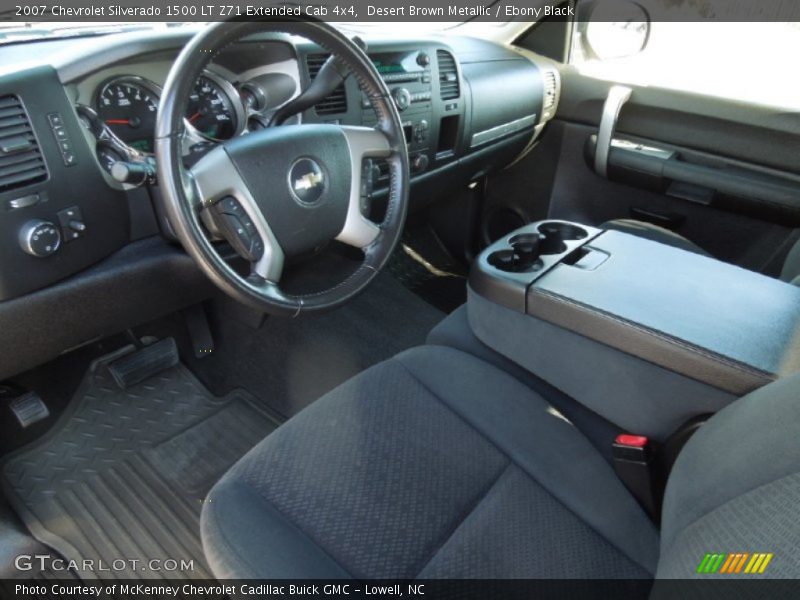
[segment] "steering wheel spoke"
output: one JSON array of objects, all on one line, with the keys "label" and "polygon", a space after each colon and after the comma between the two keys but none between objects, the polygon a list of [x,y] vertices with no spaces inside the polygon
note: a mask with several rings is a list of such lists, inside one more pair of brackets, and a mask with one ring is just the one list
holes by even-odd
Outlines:
[{"label": "steering wheel spoke", "polygon": [[341,129],[346,137],[350,154],[351,174],[351,187],[346,220],[343,228],[336,239],[349,245],[359,248],[364,248],[373,243],[380,233],[380,228],[363,214],[361,202],[362,201],[361,186],[364,160],[370,158],[387,158],[391,156],[392,152],[389,140],[383,132],[375,128],[351,126],[342,126]]},{"label": "steering wheel spoke", "polygon": [[190,175],[200,202],[199,208],[203,211],[206,224],[225,238],[241,256],[252,263],[254,273],[262,279],[276,284],[280,279],[284,264],[284,253],[252,194],[223,147],[219,146],[208,153],[190,169]]}]

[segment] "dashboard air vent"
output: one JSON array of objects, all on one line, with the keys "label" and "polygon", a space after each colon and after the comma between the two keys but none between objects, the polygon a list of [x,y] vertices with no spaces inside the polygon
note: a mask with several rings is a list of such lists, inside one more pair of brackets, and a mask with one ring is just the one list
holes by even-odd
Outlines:
[{"label": "dashboard air vent", "polygon": [[452,54],[443,50],[437,50],[437,59],[439,72],[440,92],[440,96],[442,100],[449,100],[458,98],[460,94],[459,81],[455,60]]},{"label": "dashboard air vent", "polygon": [[[326,115],[339,114],[347,112],[347,102],[345,88],[342,84],[328,96],[319,103],[315,105],[315,112],[319,115]],[[330,55],[325,54],[309,54],[306,59],[309,77],[313,81],[319,71]]]},{"label": "dashboard air vent", "polygon": [[16,189],[31,183],[45,180],[47,176],[47,170],[36,138],[27,116],[26,112],[19,98],[15,96],[0,96],[0,192]]},{"label": "dashboard air vent", "polygon": [[544,85],[544,95],[543,108],[546,110],[553,107],[556,101],[557,83],[555,72],[549,70],[544,73],[543,79]]}]

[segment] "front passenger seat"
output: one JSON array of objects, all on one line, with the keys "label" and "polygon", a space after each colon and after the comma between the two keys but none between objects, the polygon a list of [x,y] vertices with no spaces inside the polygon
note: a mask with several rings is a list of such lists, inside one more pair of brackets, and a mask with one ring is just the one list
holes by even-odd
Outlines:
[{"label": "front passenger seat", "polygon": [[[632,219],[618,219],[605,222],[598,227],[602,229],[619,231],[654,241],[705,256],[711,256],[708,252],[684,237],[672,231],[653,224]],[[800,286],[800,240],[791,249],[785,261],[781,272],[780,279]]]},{"label": "front passenger seat", "polygon": [[735,402],[705,424],[682,451],[668,482],[660,533],[588,440],[539,396],[510,375],[464,352],[439,345],[411,349],[356,376],[288,421],[243,457],[210,492],[201,517],[204,550],[217,578],[385,578],[693,578],[706,552],[773,552],[765,577],[800,577],[800,502],[800,376],[775,382]]}]

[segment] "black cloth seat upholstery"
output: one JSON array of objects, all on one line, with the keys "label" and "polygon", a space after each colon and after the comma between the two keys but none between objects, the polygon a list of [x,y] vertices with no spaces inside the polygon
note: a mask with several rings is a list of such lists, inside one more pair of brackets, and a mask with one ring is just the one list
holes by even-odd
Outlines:
[{"label": "black cloth seat upholstery", "polygon": [[456,349],[426,345],[401,354],[362,373],[314,403],[270,435],[235,465],[212,490],[201,517],[205,553],[216,576],[225,578],[652,578],[658,561],[658,531],[590,442],[535,392],[498,368]]},{"label": "black cloth seat upholstery", "polygon": [[800,374],[778,380],[730,404],[705,423],[682,450],[667,482],[660,534],[591,443],[537,393],[506,372],[461,350],[433,345],[412,349],[365,371],[323,397],[275,431],[240,460],[211,491],[201,516],[203,548],[217,578],[652,578],[673,579],[727,577],[696,572],[705,553],[768,552],[773,554],[766,574],[747,577],[800,578],[800,508]]},{"label": "black cloth seat upholstery", "polygon": [[605,222],[599,226],[602,229],[619,231],[654,241],[705,256],[712,256],[703,249],[686,238],[672,231],[653,224],[632,219],[619,219]]},{"label": "black cloth seat upholstery", "polygon": [[[711,256],[708,252],[684,237],[674,232],[656,225],[631,219],[620,219],[606,222],[600,225],[600,229],[614,230],[634,235],[692,252],[706,256]],[[800,242],[797,242],[791,249],[784,262],[780,276],[781,280],[800,286]]]}]

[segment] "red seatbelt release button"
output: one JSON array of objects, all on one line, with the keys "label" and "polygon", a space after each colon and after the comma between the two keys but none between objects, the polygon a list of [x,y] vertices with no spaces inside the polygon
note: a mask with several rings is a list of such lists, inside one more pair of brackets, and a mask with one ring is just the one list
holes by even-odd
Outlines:
[{"label": "red seatbelt release button", "polygon": [[646,447],[649,441],[647,437],[645,436],[626,434],[621,434],[617,436],[615,441],[616,445],[637,448],[642,448]]}]

